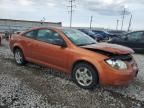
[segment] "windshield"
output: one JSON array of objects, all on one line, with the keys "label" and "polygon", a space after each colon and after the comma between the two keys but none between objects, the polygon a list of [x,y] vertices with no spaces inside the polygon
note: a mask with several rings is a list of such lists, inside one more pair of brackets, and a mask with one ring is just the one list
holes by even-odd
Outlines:
[{"label": "windshield", "polygon": [[107,31],[102,31],[107,34],[112,34]]},{"label": "windshield", "polygon": [[72,29],[63,29],[64,34],[76,45],[79,46],[89,45],[92,44],[96,44],[96,41],[84,33],[78,30]]}]

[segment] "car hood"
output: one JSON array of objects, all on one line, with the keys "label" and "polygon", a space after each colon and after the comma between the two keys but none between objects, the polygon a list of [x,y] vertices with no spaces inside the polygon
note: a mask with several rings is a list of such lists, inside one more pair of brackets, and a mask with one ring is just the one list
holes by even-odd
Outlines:
[{"label": "car hood", "polygon": [[92,50],[98,50],[107,52],[115,54],[131,54],[135,52],[130,48],[123,46],[115,44],[103,43],[98,43],[96,44],[89,45],[83,46],[80,47]]}]

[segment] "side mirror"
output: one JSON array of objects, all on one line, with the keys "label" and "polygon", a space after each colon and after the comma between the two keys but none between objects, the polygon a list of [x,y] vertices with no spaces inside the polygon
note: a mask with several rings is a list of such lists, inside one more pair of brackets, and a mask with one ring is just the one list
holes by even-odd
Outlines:
[{"label": "side mirror", "polygon": [[127,41],[128,39],[128,35],[127,37],[126,35],[121,38]]},{"label": "side mirror", "polygon": [[56,41],[55,39],[55,44],[61,46],[63,48],[67,47],[67,45],[64,40],[58,39]]},{"label": "side mirror", "polygon": [[128,37],[126,35],[124,39],[127,40],[128,40]]},{"label": "side mirror", "polygon": [[16,34],[20,34],[22,32],[16,32]]}]

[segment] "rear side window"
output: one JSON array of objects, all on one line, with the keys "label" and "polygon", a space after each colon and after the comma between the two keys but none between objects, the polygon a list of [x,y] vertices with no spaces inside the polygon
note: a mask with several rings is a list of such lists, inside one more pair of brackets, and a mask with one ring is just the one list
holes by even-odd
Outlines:
[{"label": "rear side window", "polygon": [[48,41],[48,35],[52,34],[51,33],[51,31],[50,30],[42,29],[44,30],[39,30],[37,35],[37,39],[43,41]]},{"label": "rear side window", "polygon": [[24,36],[30,38],[34,38],[36,35],[36,31],[34,30],[29,32],[28,32],[24,34]]}]

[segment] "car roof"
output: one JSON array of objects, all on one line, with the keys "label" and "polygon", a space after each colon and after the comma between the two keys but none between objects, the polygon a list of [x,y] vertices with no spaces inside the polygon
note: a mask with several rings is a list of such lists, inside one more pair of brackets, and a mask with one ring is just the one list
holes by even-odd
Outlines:
[{"label": "car roof", "polygon": [[137,31],[131,31],[126,34],[137,32],[144,32],[144,30],[139,30]]},{"label": "car roof", "polygon": [[131,31],[134,32],[144,32],[144,30],[138,30],[136,31]]},{"label": "car roof", "polygon": [[72,30],[70,29],[74,30],[78,30],[77,29],[65,27],[35,27],[28,29],[20,34],[23,34],[30,31],[34,30],[43,29],[47,29],[60,30],[61,31],[65,29],[66,30]]},{"label": "car roof", "polygon": [[58,29],[58,27],[32,27],[34,28],[29,28],[28,31],[31,30],[44,29]]},{"label": "car roof", "polygon": [[74,28],[64,27],[34,27],[27,30],[31,30],[44,29],[55,29],[59,30],[66,29],[71,29],[78,30]]}]

